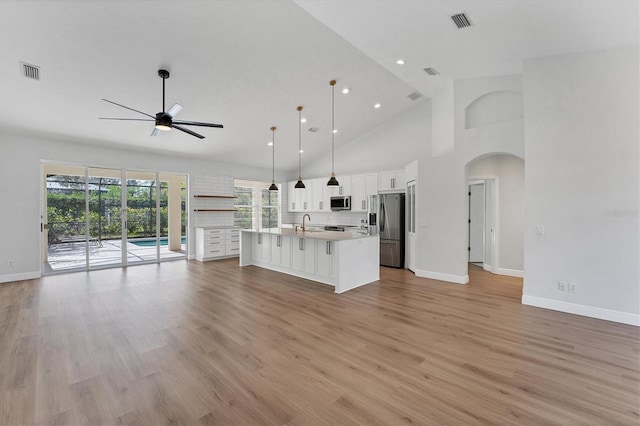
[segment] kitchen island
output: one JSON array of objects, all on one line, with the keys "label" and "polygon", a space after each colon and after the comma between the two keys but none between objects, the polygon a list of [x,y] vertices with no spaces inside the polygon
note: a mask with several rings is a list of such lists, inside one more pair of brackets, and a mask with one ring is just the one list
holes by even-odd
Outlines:
[{"label": "kitchen island", "polygon": [[248,230],[241,230],[240,247],[240,266],[253,265],[334,286],[336,293],[341,293],[366,284],[379,280],[379,236],[353,232],[320,231],[285,229],[267,232]]}]

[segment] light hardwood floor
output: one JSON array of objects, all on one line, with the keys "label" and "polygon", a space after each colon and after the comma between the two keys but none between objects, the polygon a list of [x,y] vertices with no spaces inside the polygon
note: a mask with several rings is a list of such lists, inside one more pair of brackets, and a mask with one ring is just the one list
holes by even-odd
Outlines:
[{"label": "light hardwood floor", "polygon": [[470,267],[470,284],[465,286],[418,278],[408,271],[382,268],[380,281],[338,296],[327,286],[254,267],[238,268],[236,259],[213,262],[178,262],[46,277],[38,280],[0,284],[0,424],[357,424],[562,424],[639,424],[639,328],[520,305],[521,279],[490,275],[476,267]]}]

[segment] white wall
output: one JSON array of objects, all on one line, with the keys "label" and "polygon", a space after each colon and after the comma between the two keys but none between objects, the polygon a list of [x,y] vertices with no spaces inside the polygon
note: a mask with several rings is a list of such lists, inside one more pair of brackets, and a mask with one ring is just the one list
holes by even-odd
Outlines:
[{"label": "white wall", "polygon": [[[466,165],[475,158],[494,153],[508,153],[522,158],[524,154],[523,119],[499,103],[506,99],[508,106],[512,107],[516,98],[522,93],[522,76],[502,76],[455,81],[452,89],[447,90],[432,98],[432,137],[429,146],[421,151],[419,162],[419,175],[418,204],[419,210],[416,275],[460,283],[468,283],[468,251],[467,247],[468,233],[467,223],[468,205],[466,173]],[[475,114],[490,117],[490,124],[466,129],[466,108],[482,97],[491,101],[474,104],[480,107]],[[487,114],[481,109],[484,104],[496,109],[495,113]],[[508,96],[486,97],[491,94],[509,92]]]},{"label": "white wall", "polygon": [[[335,174],[340,175],[350,175],[369,172],[404,169],[405,165],[417,159],[418,155],[430,138],[431,113],[429,99],[417,101],[415,107],[397,117],[393,120],[385,123],[358,138],[348,142],[336,142],[335,163]],[[328,179],[331,173],[331,158],[330,153],[312,162],[303,164],[302,173],[304,179],[320,177],[324,177]],[[297,180],[297,170],[295,176],[291,175],[289,180]]]},{"label": "white wall", "polygon": [[516,274],[521,276],[524,266],[524,160],[511,155],[498,154],[484,157],[471,162],[467,168],[468,179],[488,177],[496,177],[498,184],[498,225],[496,230],[498,237],[498,273]]},{"label": "white wall", "polygon": [[[41,160],[76,163],[82,165],[148,170],[187,174],[232,176],[243,179],[271,181],[271,169],[253,169],[240,166],[188,158],[131,151],[38,138],[11,133],[3,130],[0,134],[0,212],[0,282],[5,281],[37,277],[41,274],[40,254],[41,235],[40,231],[41,169]],[[13,267],[8,266],[8,260],[13,260]]]},{"label": "white wall", "polygon": [[[523,303],[640,325],[639,217],[638,213],[640,185],[639,166],[639,58],[638,47],[533,59],[524,63],[525,134],[526,148],[525,177],[526,181],[525,224],[525,274]],[[560,292],[557,287],[557,281],[578,283],[578,293]],[[536,225],[545,225],[545,235],[535,235]]]}]

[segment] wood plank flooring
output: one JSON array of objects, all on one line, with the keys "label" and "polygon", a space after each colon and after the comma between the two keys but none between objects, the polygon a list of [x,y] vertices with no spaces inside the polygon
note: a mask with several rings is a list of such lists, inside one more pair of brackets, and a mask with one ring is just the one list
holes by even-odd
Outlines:
[{"label": "wood plank flooring", "polygon": [[37,280],[0,284],[0,424],[267,424],[271,425],[416,424],[616,424],[639,425],[640,335],[639,328],[520,305],[521,279],[490,275],[476,267],[470,267],[470,284],[465,286],[418,278],[408,271],[382,268],[380,281],[338,296],[330,287],[255,267],[238,268],[236,259],[212,262],[178,262],[46,277]]}]

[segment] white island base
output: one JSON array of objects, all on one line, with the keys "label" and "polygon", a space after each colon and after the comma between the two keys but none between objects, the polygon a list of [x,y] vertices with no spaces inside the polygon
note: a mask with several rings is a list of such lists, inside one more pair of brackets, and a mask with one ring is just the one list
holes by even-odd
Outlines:
[{"label": "white island base", "polygon": [[341,293],[366,284],[379,280],[379,236],[358,234],[347,232],[320,231],[306,232],[284,229],[279,232],[262,232],[242,230],[240,241],[240,266],[253,265],[334,286],[336,293]]}]

